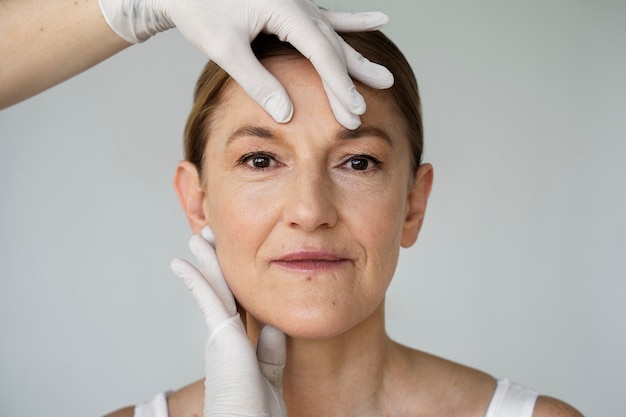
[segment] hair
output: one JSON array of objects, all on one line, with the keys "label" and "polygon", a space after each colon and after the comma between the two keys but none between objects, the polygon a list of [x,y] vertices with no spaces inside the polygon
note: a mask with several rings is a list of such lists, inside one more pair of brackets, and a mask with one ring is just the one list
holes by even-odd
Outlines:
[{"label": "hair", "polygon": [[[340,33],[341,37],[353,48],[371,61],[385,66],[394,76],[394,85],[388,90],[404,118],[407,137],[409,138],[412,156],[411,167],[414,175],[421,162],[423,150],[423,129],[420,100],[417,82],[411,67],[398,47],[385,35],[379,31]],[[188,117],[184,134],[184,158],[195,165],[202,178],[202,166],[206,144],[210,134],[212,116],[220,104],[220,97],[231,77],[211,60],[204,68],[195,86],[193,107]],[[276,36],[262,33],[250,44],[255,55],[259,60],[272,57],[301,55],[291,44],[280,41]]]}]

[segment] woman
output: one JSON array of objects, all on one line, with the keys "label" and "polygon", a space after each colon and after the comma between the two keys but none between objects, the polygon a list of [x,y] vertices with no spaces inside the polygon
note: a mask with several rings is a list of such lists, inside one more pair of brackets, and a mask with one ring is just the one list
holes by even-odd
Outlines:
[{"label": "woman", "polygon": [[[420,231],[433,179],[433,168],[422,161],[422,129],[419,96],[413,73],[398,49],[380,32],[344,35],[347,42],[364,56],[389,68],[397,81],[387,92],[356,84],[368,104],[360,128],[350,131],[335,122],[323,86],[311,65],[289,46],[263,34],[252,45],[258,59],[284,84],[295,106],[292,122],[278,125],[214,64],[209,64],[197,83],[194,106],[186,128],[185,160],[177,167],[175,187],[194,234],[204,234],[191,239],[191,247],[199,262],[199,271],[185,261],[175,260],[171,266],[190,288],[205,316],[208,332],[206,348],[206,387],[201,380],[169,395],[167,403],[163,395],[137,408],[136,415],[201,415],[218,415],[361,416],[365,415],[450,416],[581,416],[573,407],[518,385],[396,343],[385,332],[384,311],[385,293],[394,273],[400,248],[413,246]],[[120,410],[119,415],[132,415],[132,408]]]}]

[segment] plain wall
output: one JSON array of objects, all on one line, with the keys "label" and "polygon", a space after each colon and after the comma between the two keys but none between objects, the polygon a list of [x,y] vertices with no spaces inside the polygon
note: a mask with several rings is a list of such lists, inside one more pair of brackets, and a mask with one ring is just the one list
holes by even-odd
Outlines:
[{"label": "plain wall", "polygon": [[[426,139],[426,160],[435,166],[435,184],[419,243],[402,253],[396,277],[388,293],[388,326],[391,336],[408,345],[511,379],[571,403],[587,415],[616,416],[625,413],[626,289],[626,4],[618,1],[429,2],[341,0],[322,2],[334,10],[383,10],[392,18],[385,32],[398,43],[414,67],[422,93]],[[168,268],[172,257],[189,256],[186,242],[191,234],[170,182],[182,153],[181,138],[193,86],[206,58],[173,30],[121,53],[80,76],[0,113],[0,340],[0,416],[70,415],[97,415],[151,398],[156,392],[177,388],[203,376],[204,324],[192,297]]]}]

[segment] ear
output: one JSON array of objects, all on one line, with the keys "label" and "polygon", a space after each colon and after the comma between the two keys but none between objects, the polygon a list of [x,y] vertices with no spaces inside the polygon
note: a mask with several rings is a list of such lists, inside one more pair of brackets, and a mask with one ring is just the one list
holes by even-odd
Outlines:
[{"label": "ear", "polygon": [[198,172],[194,164],[185,160],[179,163],[174,178],[174,187],[181,205],[186,215],[191,228],[194,234],[198,234],[207,223],[207,216],[204,207],[206,193],[202,188],[200,177]]},{"label": "ear", "polygon": [[429,195],[431,191],[433,180],[433,167],[429,164],[423,164],[418,167],[414,181],[407,198],[407,204],[401,240],[401,246],[405,248],[412,246],[416,241],[423,222]]}]

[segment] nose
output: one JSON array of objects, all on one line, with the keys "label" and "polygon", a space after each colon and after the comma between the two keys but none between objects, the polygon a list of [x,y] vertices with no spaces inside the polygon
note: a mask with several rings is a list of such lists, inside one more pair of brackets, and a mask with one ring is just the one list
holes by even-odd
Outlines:
[{"label": "nose", "polygon": [[297,170],[292,175],[292,179],[286,185],[286,191],[287,196],[283,210],[283,219],[291,227],[296,227],[308,232],[314,231],[319,228],[329,228],[335,226],[338,216],[335,203],[333,183],[327,172],[322,169],[315,169],[311,167]]}]

